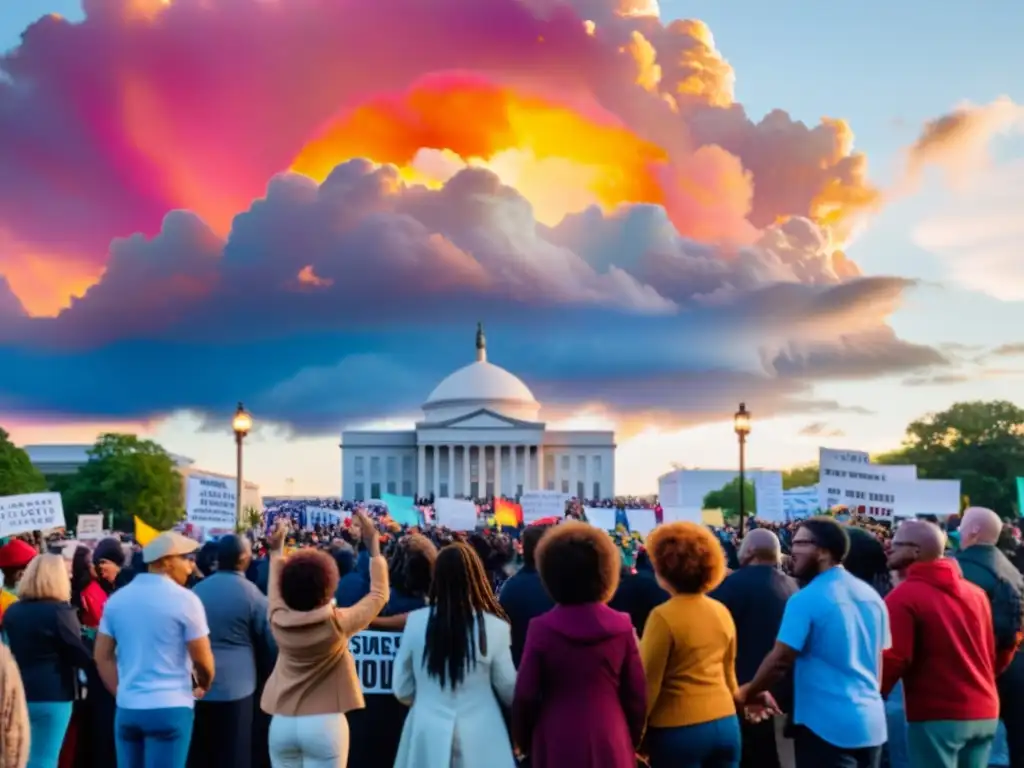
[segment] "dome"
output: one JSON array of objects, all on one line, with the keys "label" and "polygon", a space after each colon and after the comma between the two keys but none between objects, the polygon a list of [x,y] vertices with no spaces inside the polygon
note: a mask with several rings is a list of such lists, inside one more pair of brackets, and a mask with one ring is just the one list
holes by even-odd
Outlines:
[{"label": "dome", "polygon": [[422,407],[429,421],[441,421],[465,415],[481,409],[485,409],[521,420],[535,420],[541,407],[527,386],[522,380],[503,368],[486,361],[486,343],[482,327],[478,324],[476,344],[477,356],[476,361],[456,370],[439,383],[431,393]]},{"label": "dome", "polygon": [[529,387],[517,377],[503,368],[485,361],[474,362],[457,370],[440,382],[427,399],[425,406],[454,401],[507,401],[537,403]]}]

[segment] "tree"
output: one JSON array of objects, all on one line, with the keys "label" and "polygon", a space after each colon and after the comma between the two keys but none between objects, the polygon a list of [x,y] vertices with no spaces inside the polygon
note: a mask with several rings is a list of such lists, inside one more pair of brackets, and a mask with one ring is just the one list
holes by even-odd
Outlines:
[{"label": "tree", "polygon": [[[724,517],[731,517],[739,514],[740,505],[739,478],[738,476],[718,490],[709,492],[703,499],[703,509],[722,509]],[[743,494],[744,510],[749,517],[753,517],[756,511],[756,496],[754,486],[752,482],[744,480],[744,490]]]},{"label": "tree", "polygon": [[783,489],[785,490],[816,485],[819,481],[819,467],[817,463],[812,463],[795,467],[788,470],[784,470],[782,474]]},{"label": "tree", "polygon": [[45,478],[42,474],[31,462],[27,453],[12,442],[4,429],[0,427],[0,496],[8,496],[45,491],[47,487]]},{"label": "tree", "polygon": [[79,514],[113,514],[113,528],[120,530],[132,530],[134,515],[158,530],[167,530],[184,518],[182,479],[171,456],[158,444],[150,440],[141,440],[135,435],[108,433],[102,435],[88,452],[89,461],[79,468],[69,484],[65,498],[65,507],[69,527]]},{"label": "tree", "polygon": [[1009,401],[974,401],[956,403],[944,411],[927,415],[908,424],[903,445],[900,449],[876,457],[875,462],[885,464],[912,464],[917,466],[919,478],[960,479],[961,493],[972,505],[989,507],[1005,517],[1015,516],[1017,511],[1016,478],[1024,475],[1024,410]]}]

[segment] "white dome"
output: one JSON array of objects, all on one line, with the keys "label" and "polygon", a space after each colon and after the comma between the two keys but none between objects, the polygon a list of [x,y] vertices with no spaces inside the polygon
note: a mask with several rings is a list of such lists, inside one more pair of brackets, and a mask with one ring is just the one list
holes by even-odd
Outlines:
[{"label": "white dome", "polygon": [[454,401],[501,401],[511,403],[521,403],[536,404],[536,400],[528,387],[519,378],[502,368],[485,361],[476,361],[454,372],[440,382],[427,399],[425,406],[437,405]]},{"label": "white dome", "polygon": [[438,422],[460,417],[484,409],[520,420],[535,421],[539,413],[540,407],[533,394],[523,381],[503,368],[487,362],[486,345],[482,327],[478,324],[476,344],[476,361],[457,370],[440,382],[431,393],[423,405],[423,410],[428,421]]}]

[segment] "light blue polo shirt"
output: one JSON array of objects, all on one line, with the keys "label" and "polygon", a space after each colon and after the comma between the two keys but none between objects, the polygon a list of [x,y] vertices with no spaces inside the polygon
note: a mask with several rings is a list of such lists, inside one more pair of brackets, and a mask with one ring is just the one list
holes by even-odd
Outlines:
[{"label": "light blue polo shirt", "polygon": [[162,575],[144,573],[135,576],[129,584],[115,592],[105,604],[99,631],[115,640],[118,676],[117,707],[144,710],[194,706],[191,659],[186,644],[209,635],[205,609],[196,595]]},{"label": "light blue polo shirt", "polygon": [[794,671],[794,723],[805,726],[822,739],[838,748],[853,749],[883,745],[887,739],[885,708],[880,692],[882,652],[891,646],[888,612],[883,600],[873,588],[841,567],[836,567],[815,578],[803,589],[788,600],[777,640],[799,652]]}]

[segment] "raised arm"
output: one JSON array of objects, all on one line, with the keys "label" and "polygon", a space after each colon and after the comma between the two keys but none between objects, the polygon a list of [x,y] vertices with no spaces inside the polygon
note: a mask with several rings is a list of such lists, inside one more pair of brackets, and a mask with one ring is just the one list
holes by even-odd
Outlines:
[{"label": "raised arm", "polygon": [[375,526],[363,510],[356,510],[354,517],[359,526],[364,546],[369,556],[370,585],[368,594],[350,608],[337,608],[335,614],[340,628],[346,635],[353,635],[367,628],[378,615],[387,603],[390,593],[389,579],[387,562],[380,554],[379,534]]}]

